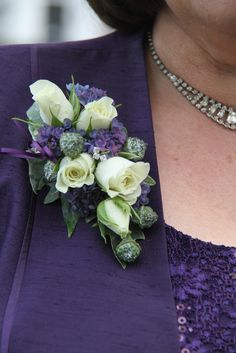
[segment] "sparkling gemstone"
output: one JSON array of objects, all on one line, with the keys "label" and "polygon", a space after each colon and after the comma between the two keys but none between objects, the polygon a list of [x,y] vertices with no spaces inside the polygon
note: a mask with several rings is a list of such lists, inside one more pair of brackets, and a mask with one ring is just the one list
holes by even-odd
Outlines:
[{"label": "sparkling gemstone", "polygon": [[217,105],[213,105],[209,108],[209,112],[212,114],[214,114],[215,113],[217,109]]},{"label": "sparkling gemstone", "polygon": [[236,124],[236,111],[230,111],[227,118],[227,122],[230,124]]},{"label": "sparkling gemstone", "polygon": [[182,93],[185,97],[186,96],[188,92],[184,90],[183,92],[182,90]]},{"label": "sparkling gemstone", "polygon": [[190,86],[188,86],[187,89],[188,91],[192,91],[192,87]]},{"label": "sparkling gemstone", "polygon": [[187,87],[187,83],[185,82],[183,82],[182,85],[184,88]]},{"label": "sparkling gemstone", "polygon": [[175,75],[172,75],[170,78],[171,81],[174,82],[178,79],[177,78]]},{"label": "sparkling gemstone", "polygon": [[220,110],[217,114],[217,115],[219,118],[223,118],[225,114],[225,110],[221,109],[223,110]]},{"label": "sparkling gemstone", "polygon": [[201,108],[201,112],[206,113],[207,109],[208,108]]},{"label": "sparkling gemstone", "polygon": [[162,70],[165,68],[163,64],[161,64],[160,67],[161,71]]},{"label": "sparkling gemstone", "polygon": [[187,95],[186,98],[190,101],[192,99],[192,95]]},{"label": "sparkling gemstone", "polygon": [[194,89],[193,89],[192,93],[195,95],[198,94],[198,90]]},{"label": "sparkling gemstone", "polygon": [[176,80],[174,83],[174,86],[178,87],[179,85],[179,84]]},{"label": "sparkling gemstone", "polygon": [[201,108],[201,104],[199,102],[197,105],[196,103],[196,106],[199,110]]},{"label": "sparkling gemstone", "polygon": [[178,88],[179,91],[182,91],[184,89],[182,88],[184,87],[180,86]]},{"label": "sparkling gemstone", "polygon": [[204,99],[199,103],[203,106],[206,107],[208,104],[208,100]]}]

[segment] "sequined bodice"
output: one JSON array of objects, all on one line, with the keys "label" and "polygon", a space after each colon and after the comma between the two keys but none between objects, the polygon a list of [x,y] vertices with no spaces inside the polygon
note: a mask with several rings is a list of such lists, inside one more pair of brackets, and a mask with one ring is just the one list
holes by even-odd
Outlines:
[{"label": "sequined bodice", "polygon": [[171,279],[176,305],[179,334],[180,348],[180,353],[236,353],[236,248],[217,245],[199,240],[174,229],[173,227],[166,225],[167,240]]}]

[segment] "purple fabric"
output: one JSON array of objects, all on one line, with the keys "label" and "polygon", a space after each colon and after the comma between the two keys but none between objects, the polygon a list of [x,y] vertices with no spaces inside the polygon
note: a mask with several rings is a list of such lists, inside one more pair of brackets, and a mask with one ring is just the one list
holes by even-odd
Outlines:
[{"label": "purple fabric", "polygon": [[[111,250],[106,246],[96,230],[83,223],[79,224],[75,235],[71,240],[67,239],[65,226],[62,219],[59,202],[45,207],[43,203],[43,192],[38,196],[33,204],[30,203],[32,193],[29,184],[27,163],[20,159],[0,155],[0,247],[0,311],[1,353],[144,353],[179,353],[177,318],[170,278],[165,229],[163,217],[159,182],[154,188],[150,198],[151,204],[159,213],[159,221],[150,231],[146,232],[147,239],[143,244],[143,252],[139,262],[124,271],[114,260]],[[119,117],[132,134],[148,142],[147,160],[152,164],[152,177],[158,179],[154,141],[143,49],[143,33],[131,36],[114,33],[103,38],[90,41],[37,45],[0,46],[1,80],[5,84],[0,86],[0,108],[1,146],[22,149],[26,148],[27,142],[15,128],[10,119],[11,116],[24,116],[27,109],[32,103],[28,86],[37,79],[42,78],[52,80],[63,89],[73,73],[76,82],[106,89],[110,97],[123,104],[119,111]],[[32,224],[32,229],[26,224]]]},{"label": "purple fabric", "polygon": [[178,318],[179,342],[180,342],[181,352],[214,353],[235,353],[236,349],[236,248],[222,245],[216,245],[209,242],[204,242],[176,230],[172,227],[167,225],[166,228],[171,277]]}]

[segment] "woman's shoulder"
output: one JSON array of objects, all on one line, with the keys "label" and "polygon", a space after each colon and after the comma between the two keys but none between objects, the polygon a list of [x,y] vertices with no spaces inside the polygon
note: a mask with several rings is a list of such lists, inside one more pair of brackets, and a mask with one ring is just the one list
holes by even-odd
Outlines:
[{"label": "woman's shoulder", "polygon": [[26,55],[31,51],[35,49],[51,49],[56,48],[63,49],[76,47],[78,49],[92,50],[110,48],[118,48],[123,45],[130,42],[140,40],[143,36],[143,30],[135,33],[123,33],[119,31],[114,31],[106,35],[94,38],[82,40],[66,41],[54,42],[50,42],[18,44],[4,44],[0,45],[0,60],[3,56],[10,55]]}]

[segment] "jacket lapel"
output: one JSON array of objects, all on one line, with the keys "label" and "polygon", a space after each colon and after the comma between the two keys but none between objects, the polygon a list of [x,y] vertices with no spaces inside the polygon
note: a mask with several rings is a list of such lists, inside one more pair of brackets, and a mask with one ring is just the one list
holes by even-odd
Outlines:
[{"label": "jacket lapel", "polygon": [[95,353],[178,353],[179,349],[176,315],[170,277],[158,171],[144,57],[144,33],[128,36],[117,33],[113,33],[102,38],[89,41],[53,44],[32,46],[32,70],[35,79],[42,78],[51,80],[63,88],[73,73],[75,80],[83,84],[89,84],[107,90],[109,96],[122,105],[119,109],[119,118],[127,127],[130,135],[140,137],[149,143],[146,159],[151,165],[151,175],[158,181],[151,193],[151,205],[159,213],[159,221],[146,234],[146,240],[142,245],[142,256],[136,264],[129,266],[125,271],[116,263],[110,250],[98,236],[98,232],[82,223],[78,225],[77,232],[70,241],[66,238],[66,232],[61,216],[60,206],[56,204],[45,206],[41,195],[37,200],[31,241],[26,268],[11,334],[11,351],[20,353],[49,351],[53,353],[78,352]]}]

